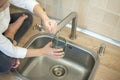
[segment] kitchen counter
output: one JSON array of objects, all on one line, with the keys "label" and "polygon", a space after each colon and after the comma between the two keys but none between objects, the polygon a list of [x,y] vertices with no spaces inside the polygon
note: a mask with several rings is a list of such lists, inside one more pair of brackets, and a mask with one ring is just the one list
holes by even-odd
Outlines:
[{"label": "kitchen counter", "polygon": [[[61,36],[68,40],[69,41],[70,41],[77,44],[90,49],[96,52],[96,55],[98,50],[100,46],[100,45],[104,43],[106,45],[105,52],[103,55],[99,56],[100,57],[100,61],[99,66],[95,75],[95,76],[94,80],[120,80],[120,60],[119,62],[120,58],[120,47],[115,46],[106,42],[100,40],[84,34],[77,32],[77,39],[75,40],[71,40],[67,37],[69,37],[70,29],[66,28],[65,28],[61,31],[60,36]],[[34,15],[34,20],[32,21],[34,21],[31,27],[30,28],[20,41],[18,45],[21,46],[23,46],[30,38],[31,37],[36,34],[39,33],[40,33],[36,28],[34,31],[33,27],[38,23],[40,23],[40,20],[36,17]],[[16,80],[14,76],[10,73],[6,73],[8,74],[0,75],[0,80]]]},{"label": "kitchen counter", "polygon": [[[86,47],[96,52],[96,54],[101,44],[105,44],[106,45],[105,52],[103,55],[99,56],[100,58],[100,64],[95,75],[95,79],[93,80],[120,80],[120,60],[119,62],[120,56],[120,48],[118,47],[103,41],[97,39],[81,33],[77,32],[77,39],[75,40],[71,40],[69,39],[70,29],[66,28],[63,28],[62,32],[61,30],[60,36],[64,37],[66,40],[67,38],[67,40],[82,46],[85,47]],[[37,30],[33,30],[33,27],[31,27],[31,28],[22,39],[20,42],[19,46],[23,46],[29,39],[29,38],[35,34],[39,33],[39,31]],[[33,26],[36,26],[34,25],[38,23],[37,21],[36,23],[37,19],[34,24]],[[25,39],[26,37],[26,41]]]}]

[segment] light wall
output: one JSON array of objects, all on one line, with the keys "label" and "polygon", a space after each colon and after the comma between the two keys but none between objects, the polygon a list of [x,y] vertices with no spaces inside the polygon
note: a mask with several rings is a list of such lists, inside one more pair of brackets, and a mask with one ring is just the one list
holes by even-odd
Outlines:
[{"label": "light wall", "polygon": [[109,37],[120,41],[120,0],[38,0],[42,6],[46,9],[46,11],[50,17],[51,16],[57,18],[62,19],[70,13],[70,12],[75,11],[77,12],[78,16],[78,26],[83,27],[84,27],[95,32]]}]

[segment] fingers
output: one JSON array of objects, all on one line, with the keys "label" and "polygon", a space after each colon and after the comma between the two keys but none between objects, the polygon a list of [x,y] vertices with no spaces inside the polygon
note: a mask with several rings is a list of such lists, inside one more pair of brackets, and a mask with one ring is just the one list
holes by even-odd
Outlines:
[{"label": "fingers", "polygon": [[46,19],[43,23],[43,27],[44,26],[46,32],[53,33],[53,35],[56,31],[57,24],[56,21],[49,19],[47,21]]},{"label": "fingers", "polygon": [[62,53],[53,53],[53,57],[56,59],[63,58],[64,56],[64,52],[60,52]]},{"label": "fingers", "polygon": [[50,43],[49,41],[45,47],[47,47],[51,48],[52,46],[52,42],[50,40]]},{"label": "fingers", "polygon": [[50,42],[43,48],[44,50],[42,51],[46,51],[44,53],[44,55],[53,57],[57,59],[60,58],[64,57],[65,54],[62,48],[57,49],[55,48],[50,47],[52,46],[52,42]]},{"label": "fingers", "polygon": [[62,48],[58,49],[55,48],[54,51],[56,53],[63,52],[63,49]]},{"label": "fingers", "polygon": [[20,64],[20,63],[19,59],[15,58],[13,59],[12,68],[17,68]]},{"label": "fingers", "polygon": [[59,52],[61,53],[54,53],[54,56],[64,56],[64,52]]},{"label": "fingers", "polygon": [[51,56],[58,59],[59,58],[60,58],[64,57],[65,53],[64,54],[63,49],[53,49],[52,55]]},{"label": "fingers", "polygon": [[52,44],[51,40],[50,43],[49,41],[47,45],[49,46],[53,45]]},{"label": "fingers", "polygon": [[57,24],[54,20],[50,20],[49,24],[51,25],[49,25],[50,29],[50,33],[55,33],[56,31]]}]

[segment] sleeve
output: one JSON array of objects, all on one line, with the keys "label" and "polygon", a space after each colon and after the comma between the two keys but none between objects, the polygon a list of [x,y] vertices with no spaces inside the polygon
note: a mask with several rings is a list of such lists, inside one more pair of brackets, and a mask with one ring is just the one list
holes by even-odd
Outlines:
[{"label": "sleeve", "polygon": [[10,3],[18,7],[26,9],[32,12],[33,13],[34,6],[38,4],[40,4],[35,0],[10,0]]},{"label": "sleeve", "polygon": [[8,39],[4,36],[1,34],[0,35],[0,50],[5,54],[11,57],[18,58],[24,58],[26,56],[27,50],[26,48],[22,48],[22,47],[15,46],[11,43],[9,39]]}]

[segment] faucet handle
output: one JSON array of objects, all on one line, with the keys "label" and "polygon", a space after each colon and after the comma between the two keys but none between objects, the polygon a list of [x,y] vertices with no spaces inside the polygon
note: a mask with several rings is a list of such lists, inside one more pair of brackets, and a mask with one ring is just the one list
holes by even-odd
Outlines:
[{"label": "faucet handle", "polygon": [[36,24],[33,28],[33,30],[37,30],[36,29],[40,31],[44,32],[44,30],[40,24]]}]

